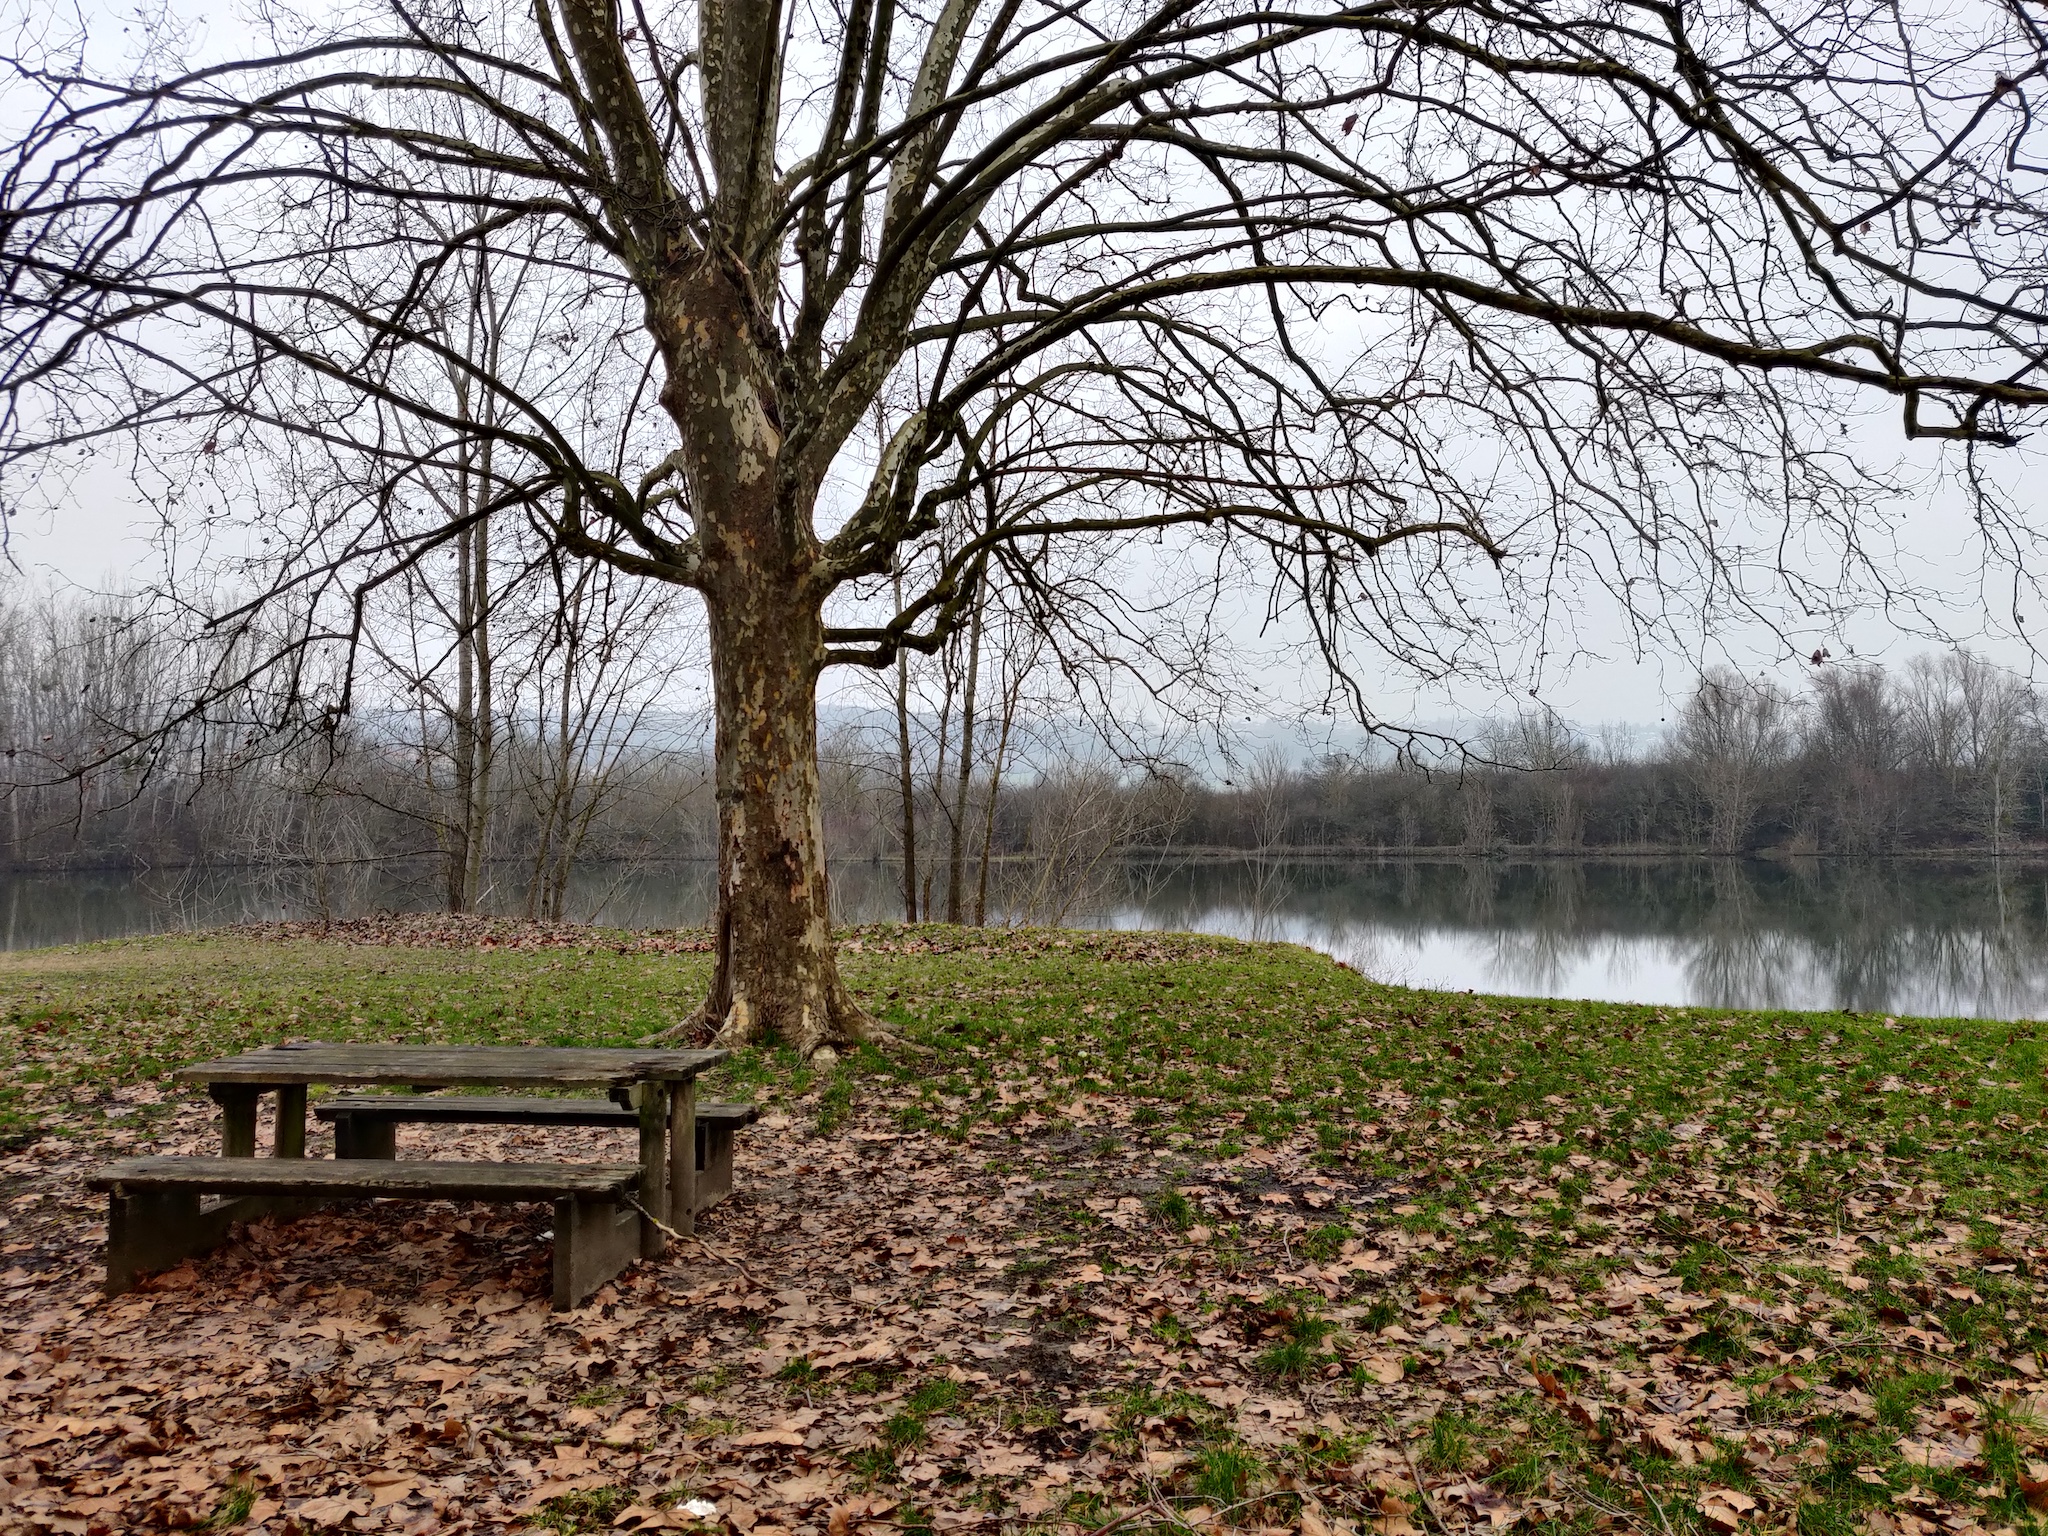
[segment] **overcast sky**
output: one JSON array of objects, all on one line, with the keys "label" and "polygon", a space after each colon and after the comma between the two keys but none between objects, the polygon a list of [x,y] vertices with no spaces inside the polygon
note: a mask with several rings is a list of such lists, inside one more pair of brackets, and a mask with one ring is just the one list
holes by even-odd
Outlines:
[{"label": "overcast sky", "polygon": [[[1563,670],[1547,666],[1535,701],[1518,685],[1469,680],[1447,689],[1422,689],[1395,675],[1366,681],[1367,698],[1381,717],[1394,722],[1469,719],[1536,702],[1587,728],[1610,722],[1655,729],[1689,690],[1701,666],[1725,662],[1797,687],[1807,669],[1800,656],[1824,645],[1838,661],[1861,656],[1893,664],[1939,643],[1930,628],[2023,672],[2037,671],[2014,621],[2014,586],[2009,572],[1984,567],[1966,495],[1935,473],[1941,457],[1932,445],[1903,443],[1896,408],[1886,402],[1853,429],[1873,466],[1899,462],[1926,482],[1925,493],[1899,505],[1892,562],[1899,577],[1933,601],[1921,615],[1872,608],[1837,631],[1790,623],[1781,635],[1763,620],[1729,625],[1712,634],[1679,632],[1642,653],[1597,594],[1590,594],[1571,634],[1548,637],[1552,653],[1577,653]],[[10,529],[11,579],[99,589],[144,585],[158,573],[154,517],[123,479],[112,455],[79,478],[61,513],[26,516]],[[1236,629],[1246,654],[1257,659],[1256,685],[1276,718],[1311,710],[1322,696],[1322,677],[1294,635],[1262,629],[1266,593],[1244,592]],[[2031,444],[1995,457],[1994,473],[2028,525],[2048,531],[2048,456]],[[87,0],[76,15],[97,43],[119,52],[128,34],[121,15],[104,0]],[[205,38],[209,12],[224,9],[193,0],[175,0],[170,9]],[[2048,613],[2021,600],[2019,615],[2048,633]],[[827,699],[848,697],[845,683],[828,683]],[[678,704],[690,703],[691,682],[679,680]]]},{"label": "overcast sky", "polygon": [[[1689,689],[1701,665],[1725,662],[1796,688],[1807,668],[1766,625],[1756,623],[1710,636],[1693,635],[1638,656],[1609,610],[1592,602],[1576,636],[1585,653],[1543,688],[1539,701],[1584,728],[1615,722],[1654,730]],[[2009,574],[1986,572],[1977,550],[1967,496],[1932,475],[1940,461],[1934,450],[1918,444],[1909,456],[1890,421],[1874,419],[1863,426],[1869,453],[1902,460],[1928,477],[1927,495],[1903,503],[1897,533],[1899,571],[1942,603],[1936,617],[1950,635],[2021,671],[2034,671],[2033,660],[2010,621],[2013,589]],[[99,473],[81,479],[65,515],[20,522],[12,530],[13,579],[101,589],[145,584],[158,570],[154,517],[118,473]],[[1273,717],[1285,718],[1313,708],[1320,697],[1320,675],[1290,634],[1259,631],[1265,594],[1245,593],[1239,630]],[[1418,689],[1390,676],[1367,690],[1386,720],[1421,723],[1485,717],[1529,702],[1497,685],[1469,682],[1448,690]],[[1791,637],[1802,652],[1824,645],[1837,660],[1856,655],[1895,664],[1937,643],[1919,632],[1919,620],[1872,610],[1840,632],[1795,629]],[[1996,459],[1997,474],[2035,527],[2048,527],[2048,461],[2031,444]],[[688,708],[704,696],[686,680],[677,681],[677,705]],[[849,698],[848,679],[827,683],[827,700]],[[2048,627],[2048,618],[2020,603],[2021,614]]]}]

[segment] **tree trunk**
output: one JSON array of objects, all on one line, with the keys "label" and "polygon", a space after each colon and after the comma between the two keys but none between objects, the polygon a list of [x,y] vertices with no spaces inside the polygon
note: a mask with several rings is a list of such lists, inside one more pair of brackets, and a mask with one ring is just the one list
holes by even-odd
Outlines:
[{"label": "tree trunk", "polygon": [[832,944],[818,772],[815,681],[823,643],[822,604],[794,582],[779,591],[759,579],[709,605],[716,729],[716,793],[719,828],[719,867],[714,931],[717,970],[700,1018],[717,1026],[716,1044],[728,1046],[776,1038],[807,1057],[848,1047],[875,1032],[839,978]]},{"label": "tree trunk", "polygon": [[756,345],[761,320],[742,274],[720,261],[679,271],[669,296],[650,305],[650,322],[668,366],[661,402],[679,428],[699,565],[691,582],[703,596],[708,623],[714,708],[718,870],[713,922],[715,970],[706,1002],[678,1031],[710,1027],[722,1047],[775,1040],[809,1059],[833,1060],[839,1050],[882,1033],[850,996],[839,975],[831,937],[817,750],[816,685],[826,654],[824,604],[832,584],[811,516],[824,461],[784,460],[786,422],[778,392],[784,364]]},{"label": "tree trunk", "polygon": [[[471,768],[465,784],[463,910],[474,910],[484,894],[484,871],[495,748],[489,576],[489,524],[480,522],[474,532],[470,572],[464,576],[473,584],[469,605],[473,614],[468,645],[475,675],[474,698],[470,720]],[[490,472],[488,450],[485,457],[485,475]]]},{"label": "tree trunk", "polygon": [[965,837],[974,755],[975,710],[982,631],[982,603],[978,595],[971,620],[962,710],[962,737],[950,831],[947,922],[956,925],[963,922]]},{"label": "tree trunk", "polygon": [[[917,896],[917,841],[915,787],[909,713],[908,651],[899,651],[896,661],[896,707],[898,734],[898,763],[902,834],[902,885],[905,923],[916,923],[919,916]],[[898,609],[902,603],[902,583],[899,575],[894,582]]]},{"label": "tree trunk", "polygon": [[457,535],[455,548],[458,588],[456,607],[458,682],[452,730],[453,740],[451,776],[454,801],[445,819],[447,909],[455,914],[468,911],[472,899],[468,879],[476,749],[474,701],[475,687],[474,645],[475,621],[471,547],[477,531],[467,528]]}]

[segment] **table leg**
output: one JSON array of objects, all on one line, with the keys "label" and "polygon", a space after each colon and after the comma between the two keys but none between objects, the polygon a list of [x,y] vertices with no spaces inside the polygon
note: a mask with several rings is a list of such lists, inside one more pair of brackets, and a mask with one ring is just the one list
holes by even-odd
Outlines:
[{"label": "table leg", "polygon": [[277,1114],[273,1136],[273,1158],[303,1159],[305,1155],[307,1088],[304,1084],[280,1085],[276,1090]]},{"label": "table leg", "polygon": [[211,1084],[208,1093],[222,1109],[222,1155],[226,1157],[255,1157],[256,1119],[259,1090],[254,1087],[240,1084]]},{"label": "table leg", "polygon": [[693,1237],[697,1204],[697,1171],[693,1081],[668,1085],[669,1223],[679,1232]]},{"label": "table leg", "polygon": [[[639,1116],[641,1181],[638,1197],[646,1212],[666,1220],[668,1209],[668,1102],[667,1083],[643,1082],[634,1085],[630,1096]],[[648,1258],[658,1257],[665,1251],[667,1236],[644,1215],[641,1221],[641,1255]]]}]

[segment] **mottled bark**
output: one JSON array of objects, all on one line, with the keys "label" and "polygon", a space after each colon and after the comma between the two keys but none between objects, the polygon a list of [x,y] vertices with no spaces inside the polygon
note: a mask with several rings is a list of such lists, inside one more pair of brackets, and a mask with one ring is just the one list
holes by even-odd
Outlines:
[{"label": "mottled bark", "polygon": [[662,399],[688,447],[686,472],[701,554],[696,582],[708,612],[716,724],[715,773],[720,842],[715,924],[717,963],[710,992],[694,1023],[711,1026],[722,1046],[777,1039],[807,1057],[867,1039],[874,1027],[840,981],[832,946],[817,759],[816,684],[825,658],[824,602],[832,584],[811,524],[816,482],[784,461],[785,428],[772,360],[762,354],[743,294],[725,270],[708,263],[677,284],[671,325],[658,325],[669,367]]},{"label": "mottled bark", "polygon": [[839,978],[832,943],[818,775],[815,685],[824,632],[821,605],[798,590],[775,592],[763,585],[712,608],[711,625],[716,726],[716,792],[719,821],[719,862],[715,926],[718,963],[702,1017],[717,1025],[717,1043],[728,1046],[776,1038],[804,1055],[843,1048],[871,1035],[871,1024]]}]

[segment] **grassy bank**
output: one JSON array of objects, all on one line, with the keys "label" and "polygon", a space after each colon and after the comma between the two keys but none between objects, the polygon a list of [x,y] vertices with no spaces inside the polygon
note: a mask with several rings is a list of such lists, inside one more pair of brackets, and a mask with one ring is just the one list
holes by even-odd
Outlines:
[{"label": "grassy bank", "polygon": [[[735,1061],[712,1091],[753,1093],[779,1112],[749,1152],[759,1196],[733,1202],[716,1234],[748,1269],[714,1305],[737,1332],[678,1341],[638,1463],[669,1503],[691,1492],[740,1508],[735,1529],[947,1525],[951,1518],[1088,1525],[1135,1506],[1160,1522],[1372,1526],[1384,1536],[1469,1525],[1731,1531],[1796,1526],[1810,1536],[2039,1528],[2048,1497],[2047,1350],[2048,1057],[2037,1025],[1533,1002],[1382,988],[1306,951],[1203,938],[878,928],[848,935],[843,962],[855,991],[914,1048],[866,1052],[827,1079],[768,1054]],[[280,1037],[627,1044],[687,1013],[709,968],[688,936],[571,935],[531,948],[421,925],[400,945],[277,935],[160,939],[0,958],[0,1092],[12,1198],[40,1158],[152,1141],[192,1108],[155,1083],[175,1063]],[[626,1472],[543,1500],[529,1517],[594,1530],[649,1489]],[[762,1458],[794,1454],[824,1470],[845,1520],[761,1497]],[[24,1285],[79,1264],[77,1235],[17,1215],[5,1246]],[[871,1202],[859,1232],[797,1213],[841,1185]],[[969,1277],[1012,1335],[960,1333]],[[498,1432],[560,1439],[590,1418],[522,1427],[514,1414]],[[876,1333],[905,1335],[893,1354],[838,1358]]]}]

